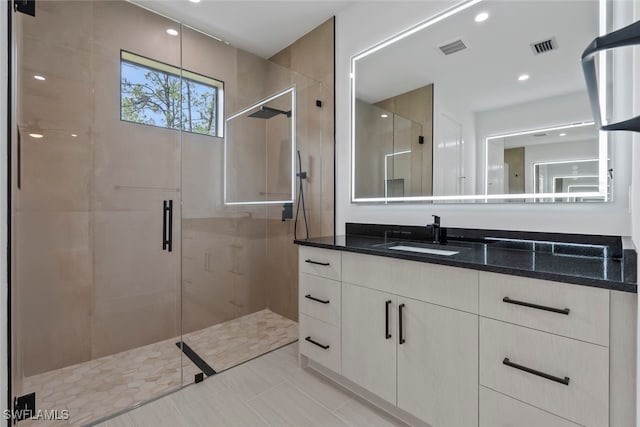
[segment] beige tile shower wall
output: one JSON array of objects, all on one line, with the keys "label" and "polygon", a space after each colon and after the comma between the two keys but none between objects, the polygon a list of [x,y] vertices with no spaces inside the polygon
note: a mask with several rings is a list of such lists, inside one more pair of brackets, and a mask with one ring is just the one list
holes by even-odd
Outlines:
[{"label": "beige tile shower wall", "polygon": [[265,260],[265,220],[255,218],[251,213],[239,213],[237,217],[230,216],[183,220],[183,332],[187,333],[266,308],[264,283]]},{"label": "beige tile shower wall", "polygon": [[[333,220],[334,216],[333,190],[334,186],[334,112],[333,108],[334,76],[334,20],[330,19],[275,55],[270,60],[312,80],[297,88],[297,108],[299,120],[297,132],[297,145],[302,157],[302,168],[308,172],[308,178],[304,183],[305,200],[307,205],[310,236],[332,235],[334,228]],[[281,207],[269,208],[267,247],[267,261],[266,290],[267,306],[273,311],[297,321],[297,248],[292,242],[294,237],[293,221],[281,222]],[[300,221],[298,229],[298,237],[304,237],[304,224]],[[322,108],[315,107],[315,100],[322,100]]]},{"label": "beige tile shower wall", "polygon": [[[180,39],[166,34],[167,27],[176,27],[175,23],[125,2],[95,1],[92,56],[94,85],[93,110],[93,184],[92,199],[93,221],[93,279],[94,293],[92,357],[99,357],[166,339],[179,333],[179,280],[180,246],[176,243],[171,253],[162,250],[161,237],[163,200],[173,200],[175,208],[174,219],[179,219],[180,181],[180,135],[178,131],[120,121],[120,49],[171,64],[180,64]],[[174,227],[174,242],[180,242],[180,227]]]},{"label": "beige tile shower wall", "polygon": [[[182,284],[183,332],[187,333],[266,308],[264,285],[266,241],[265,207],[224,207],[223,200],[224,139],[183,133],[182,149],[183,233]],[[185,29],[183,33],[183,68],[224,81],[225,86],[224,115],[228,117],[267,96],[265,78],[269,66],[268,61],[226,45],[193,30]],[[245,118],[231,121],[229,132],[229,163],[230,200],[257,200],[265,190],[266,163],[265,159],[266,121]]]},{"label": "beige tile shower wall", "polygon": [[[15,277],[18,298],[17,323],[22,343],[21,354],[24,375],[30,375],[87,360],[91,357],[91,326],[92,290],[90,189],[91,173],[91,80],[90,39],[93,5],[84,2],[74,7],[67,3],[48,2],[38,4],[38,19],[21,19],[20,77],[18,125],[21,133],[21,171],[22,189],[17,192],[16,227],[16,264]],[[46,76],[46,82],[37,81],[32,77],[37,74]],[[30,132],[45,135],[40,139],[30,138]],[[78,138],[72,138],[70,133],[76,133]]]},{"label": "beige tile shower wall", "polygon": [[[24,374],[28,376],[175,336],[178,331],[178,290],[179,244],[171,255],[161,250],[162,199],[179,200],[179,132],[120,122],[120,48],[167,62],[179,64],[181,43],[164,32],[170,23],[165,19],[125,2],[56,2],[38,2],[36,19],[24,19],[21,75],[22,187],[18,194],[17,233],[18,261],[16,279],[21,294],[20,303]],[[34,139],[26,136],[32,132],[44,134],[44,139]],[[45,83],[33,80],[34,73],[46,76]]]}]

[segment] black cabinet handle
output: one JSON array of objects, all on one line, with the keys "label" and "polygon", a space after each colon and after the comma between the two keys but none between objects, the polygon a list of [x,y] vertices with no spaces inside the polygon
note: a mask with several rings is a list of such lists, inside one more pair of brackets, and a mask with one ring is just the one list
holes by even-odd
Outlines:
[{"label": "black cabinet handle", "polygon": [[173,200],[164,200],[163,203],[163,250],[168,250],[170,253],[172,250],[173,223]]},{"label": "black cabinet handle", "polygon": [[565,376],[566,377],[562,378],[547,374],[543,372],[532,369],[512,362],[508,358],[504,357],[503,364],[516,369],[538,376],[542,377],[549,380],[563,384],[568,386],[569,384],[570,378]]},{"label": "black cabinet handle", "polygon": [[392,302],[391,300],[387,300],[385,303],[385,338],[389,340],[392,336],[390,332],[389,311],[390,305]]},{"label": "black cabinet handle", "polygon": [[562,309],[551,307],[530,303],[512,299],[508,297],[504,297],[502,301],[506,303],[537,309],[561,314],[565,315],[569,315],[571,309],[567,308]]},{"label": "black cabinet handle", "polygon": [[330,302],[330,300],[322,300],[314,297],[309,294],[308,294],[304,296],[306,297],[305,298],[318,302],[324,304],[329,304]]},{"label": "black cabinet handle", "polygon": [[305,338],[305,340],[325,350],[329,349],[330,347],[330,345],[324,345],[319,343],[315,341],[309,336]]},{"label": "black cabinet handle", "polygon": [[310,259],[305,260],[306,263],[308,263],[323,266],[328,266],[331,264],[327,262],[322,262],[314,261]]},{"label": "black cabinet handle", "polygon": [[405,306],[405,304],[400,304],[398,308],[399,310],[399,344],[403,344],[407,341],[404,339],[403,324],[403,310]]}]

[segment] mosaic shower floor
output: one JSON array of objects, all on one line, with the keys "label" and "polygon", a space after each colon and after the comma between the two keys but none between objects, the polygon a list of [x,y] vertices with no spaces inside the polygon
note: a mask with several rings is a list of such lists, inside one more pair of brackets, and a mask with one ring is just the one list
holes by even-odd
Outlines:
[{"label": "mosaic shower floor", "polygon": [[[36,392],[37,410],[58,410],[57,415],[63,415],[62,410],[68,411],[69,420],[26,420],[19,424],[26,426],[82,426],[109,415],[137,405],[143,402],[181,387],[194,381],[194,375],[201,372],[181,351],[175,344],[180,339],[175,338],[26,378],[22,381],[25,392]],[[265,309],[251,314],[184,335],[181,339],[217,372],[222,371],[297,340],[298,326],[296,322]]]}]

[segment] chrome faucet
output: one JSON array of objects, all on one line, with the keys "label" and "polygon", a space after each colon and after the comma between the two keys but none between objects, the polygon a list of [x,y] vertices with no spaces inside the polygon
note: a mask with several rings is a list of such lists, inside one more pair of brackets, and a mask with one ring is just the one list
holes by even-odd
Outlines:
[{"label": "chrome faucet", "polygon": [[434,219],[433,224],[427,226],[427,228],[431,228],[433,231],[433,243],[438,244],[446,244],[446,229],[441,228],[440,223],[440,217],[436,215],[432,215]]}]

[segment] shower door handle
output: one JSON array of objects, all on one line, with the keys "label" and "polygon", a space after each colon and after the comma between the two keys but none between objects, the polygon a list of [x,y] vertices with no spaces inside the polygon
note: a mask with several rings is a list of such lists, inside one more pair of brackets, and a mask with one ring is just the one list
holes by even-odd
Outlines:
[{"label": "shower door handle", "polygon": [[168,250],[170,253],[172,250],[173,223],[173,200],[164,200],[163,203],[163,250]]}]

